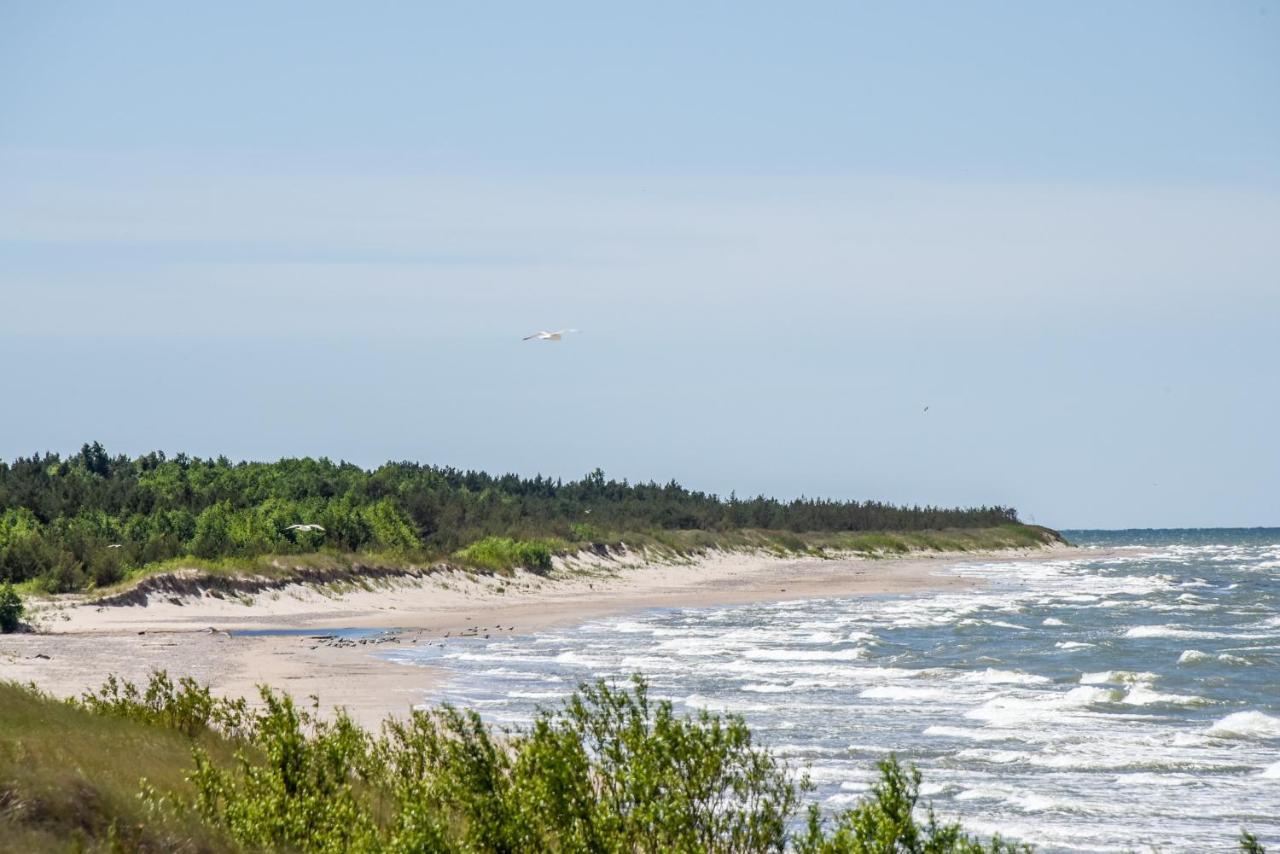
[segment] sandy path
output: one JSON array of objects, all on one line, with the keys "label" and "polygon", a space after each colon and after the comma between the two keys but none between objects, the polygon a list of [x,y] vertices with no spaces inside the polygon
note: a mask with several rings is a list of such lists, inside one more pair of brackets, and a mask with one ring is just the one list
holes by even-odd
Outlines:
[{"label": "sandy path", "polygon": [[110,672],[137,682],[161,667],[173,676],[190,675],[228,696],[251,696],[260,682],[288,691],[298,699],[318,695],[324,708],[341,704],[366,725],[423,702],[431,688],[447,675],[438,669],[393,664],[374,657],[370,645],[333,647],[308,636],[230,636],[222,630],[261,629],[395,628],[398,645],[445,643],[458,634],[522,634],[608,615],[653,608],[708,606],[807,598],[909,593],[972,584],[944,571],[957,563],[1062,559],[1086,553],[1081,550],[1059,547],[1042,550],[991,554],[928,554],[883,560],[790,558],[717,552],[685,564],[648,564],[635,554],[612,558],[591,557],[559,562],[549,578],[520,572],[513,578],[479,578],[452,572],[338,593],[301,586],[266,592],[245,600],[204,596],[151,602],[146,605],[100,607],[70,598],[36,605],[33,621],[41,633],[0,636],[0,679],[32,682],[61,697],[97,687]]}]

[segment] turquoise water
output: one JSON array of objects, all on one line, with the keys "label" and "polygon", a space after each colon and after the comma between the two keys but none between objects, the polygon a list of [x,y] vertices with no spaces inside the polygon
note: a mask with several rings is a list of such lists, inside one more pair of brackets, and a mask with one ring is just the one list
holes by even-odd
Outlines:
[{"label": "turquoise water", "polygon": [[791,601],[764,605],[654,611],[526,637],[451,641],[444,647],[394,651],[389,658],[447,666],[455,675],[433,699],[475,707],[493,721],[525,721],[539,705],[553,704],[583,679],[645,673],[657,693],[687,710],[707,708],[741,713],[761,738],[796,764],[808,766],[819,802],[832,811],[856,802],[873,779],[873,763],[892,750],[922,767],[925,793],[941,815],[959,817],[973,830],[1000,830],[1051,851],[1228,850],[1242,825],[1272,844],[1280,844],[1280,529],[1252,530],[1066,532],[1074,543],[1111,553],[1076,559],[1003,563],[971,562],[946,570],[983,581],[979,588],[912,596]]}]

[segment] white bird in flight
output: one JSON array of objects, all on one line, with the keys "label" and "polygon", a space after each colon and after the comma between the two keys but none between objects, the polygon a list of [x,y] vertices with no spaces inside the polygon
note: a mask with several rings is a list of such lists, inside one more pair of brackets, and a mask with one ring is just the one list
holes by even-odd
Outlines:
[{"label": "white bird in flight", "polygon": [[122,544],[116,543],[112,544],[110,544],[106,547],[109,549],[117,549],[122,547]]},{"label": "white bird in flight", "polygon": [[313,531],[319,531],[323,532],[325,529],[321,526],[317,524],[295,524],[286,527],[286,530]]},{"label": "white bird in flight", "polygon": [[524,337],[522,340],[526,341],[533,340],[556,341],[561,341],[564,334],[579,331],[575,329],[566,329],[568,330],[550,331],[540,331],[532,335]]}]

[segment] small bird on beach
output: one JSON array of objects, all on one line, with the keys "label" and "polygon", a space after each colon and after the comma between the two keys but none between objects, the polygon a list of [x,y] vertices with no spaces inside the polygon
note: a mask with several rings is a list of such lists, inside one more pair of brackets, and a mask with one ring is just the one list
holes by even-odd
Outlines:
[{"label": "small bird on beach", "polygon": [[527,341],[531,340],[550,341],[558,341],[562,340],[562,336],[567,333],[577,332],[579,330],[573,329],[553,331],[541,331],[525,337],[521,340]]},{"label": "small bird on beach", "polygon": [[295,524],[286,527],[286,530],[311,531],[318,531],[323,532],[326,530],[323,527],[317,524]]}]

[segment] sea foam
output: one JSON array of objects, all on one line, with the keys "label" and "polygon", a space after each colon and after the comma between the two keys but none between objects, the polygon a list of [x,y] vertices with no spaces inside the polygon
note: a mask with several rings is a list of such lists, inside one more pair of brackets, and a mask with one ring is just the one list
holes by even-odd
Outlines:
[{"label": "sea foam", "polygon": [[1280,719],[1255,711],[1231,713],[1208,728],[1208,734],[1219,737],[1259,739],[1280,739]]}]

